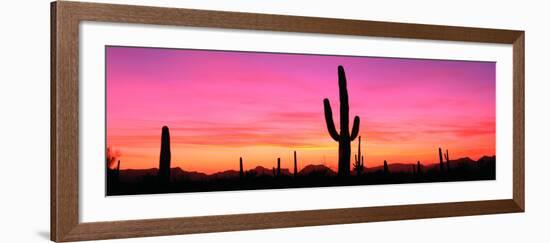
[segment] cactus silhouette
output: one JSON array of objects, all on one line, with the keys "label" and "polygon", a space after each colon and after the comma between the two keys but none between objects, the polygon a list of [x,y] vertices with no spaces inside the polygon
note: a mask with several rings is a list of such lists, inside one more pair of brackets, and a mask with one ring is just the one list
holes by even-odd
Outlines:
[{"label": "cactus silhouette", "polygon": [[117,165],[115,173],[116,177],[116,181],[118,182],[120,174],[120,160],[118,160],[117,163]]},{"label": "cactus silhouette", "polygon": [[357,157],[356,159],[356,163],[354,163],[354,169],[357,173],[357,176],[360,176],[365,170],[366,167],[364,165],[364,156],[361,156],[361,158],[360,165],[357,161]]},{"label": "cactus silhouette", "polygon": [[170,180],[170,164],[171,160],[170,141],[169,129],[166,125],[162,127],[161,142],[161,146],[158,177],[161,183],[168,183]]},{"label": "cactus silhouette", "polygon": [[281,174],[280,163],[280,158],[277,158],[277,172],[276,174],[278,178]]},{"label": "cactus silhouette", "polygon": [[356,171],[357,176],[360,176],[364,169],[364,159],[362,155],[361,154],[361,136],[359,136],[358,139],[358,152],[355,156],[354,170]]},{"label": "cactus silhouette", "polygon": [[295,178],[297,175],[297,155],[295,150],[294,152],[294,174],[293,174]]},{"label": "cactus silhouette", "polygon": [[444,170],[444,166],[442,152],[441,148],[439,148],[439,152],[440,166],[440,172],[443,172]]},{"label": "cactus silhouette", "polygon": [[107,167],[106,173],[107,177],[106,176],[107,182],[107,194],[110,195],[110,194],[118,191],[119,190],[120,182],[120,160],[117,161],[116,167],[111,169],[112,168]]},{"label": "cactus silhouette", "polygon": [[389,168],[386,160],[384,160],[384,168],[383,166],[384,170],[384,174],[389,174]]},{"label": "cactus silhouette", "polygon": [[239,159],[240,164],[239,168],[240,167],[239,173],[240,179],[243,179],[244,175],[243,166],[243,160],[241,156]]},{"label": "cactus silhouette", "polygon": [[359,130],[359,126],[360,120],[358,116],[355,116],[351,133],[349,129],[349,105],[347,87],[347,82],[344,69],[342,66],[338,66],[338,80],[339,88],[340,110],[340,134],[336,129],[333,119],[331,106],[328,98],[323,99],[324,107],[324,112],[326,124],[329,133],[332,138],[339,143],[338,158],[338,176],[348,176],[350,172],[351,142],[357,137]]},{"label": "cactus silhouette", "polygon": [[417,161],[417,174],[419,174],[423,171],[421,171],[421,166],[420,161]]},{"label": "cactus silhouette", "polygon": [[444,155],[446,161],[447,171],[450,171],[450,164],[448,152],[448,149],[446,149],[446,153]]}]

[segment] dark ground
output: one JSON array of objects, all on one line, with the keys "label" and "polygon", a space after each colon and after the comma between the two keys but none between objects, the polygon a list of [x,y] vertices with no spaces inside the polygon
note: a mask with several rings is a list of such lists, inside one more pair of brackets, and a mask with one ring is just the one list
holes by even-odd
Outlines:
[{"label": "dark ground", "polygon": [[[389,184],[418,183],[464,181],[491,180],[496,179],[495,170],[495,157],[484,157],[477,161],[465,158],[452,162],[450,169],[441,172],[438,163],[427,166],[422,166],[419,173],[412,169],[414,164],[398,164],[390,165],[388,172],[384,172],[382,168],[370,168],[357,177],[355,170],[350,177],[338,177],[335,172],[321,165],[315,166],[316,170],[308,170],[304,169],[295,176],[286,169],[278,176],[265,172],[270,170],[258,167],[245,173],[241,178],[238,171],[228,171],[223,174],[210,175],[194,172],[186,172],[178,168],[172,168],[171,182],[160,182],[157,178],[157,169],[141,170],[121,170],[119,176],[110,170],[107,177],[107,196],[166,193],[197,192],[243,190],[293,188],[342,186],[372,185]],[[412,168],[409,170],[401,169],[407,167]]]}]

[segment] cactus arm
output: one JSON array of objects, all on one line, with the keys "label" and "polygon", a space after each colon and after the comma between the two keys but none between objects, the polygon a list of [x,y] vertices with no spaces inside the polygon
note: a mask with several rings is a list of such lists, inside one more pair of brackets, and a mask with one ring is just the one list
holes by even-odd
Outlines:
[{"label": "cactus arm", "polygon": [[339,141],[340,137],[335,127],[334,121],[333,120],[332,111],[329,100],[328,99],[324,99],[323,104],[324,102],[324,112],[327,128],[330,135],[335,141]]},{"label": "cactus arm", "polygon": [[357,116],[355,116],[353,124],[352,131],[350,136],[350,140],[352,140],[352,141],[358,136],[359,130],[360,118]]}]

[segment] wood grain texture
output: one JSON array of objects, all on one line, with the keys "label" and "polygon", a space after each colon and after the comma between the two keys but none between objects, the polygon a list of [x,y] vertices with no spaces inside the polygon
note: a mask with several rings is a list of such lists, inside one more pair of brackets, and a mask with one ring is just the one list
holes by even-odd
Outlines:
[{"label": "wood grain texture", "polygon": [[[51,241],[72,241],[151,236],[288,227],[413,219],[503,213],[523,212],[525,207],[524,180],[524,31],[428,25],[275,15],[182,9],[73,2],[52,2],[51,9],[51,194]],[[265,213],[125,221],[86,223],[79,223],[78,189],[79,129],[78,41],[79,25],[83,21],[91,21],[219,28],[345,35],[456,41],[513,44],[514,113],[513,150],[513,198],[501,200],[425,204],[417,205],[389,206]]]},{"label": "wood grain texture", "polygon": [[252,214],[250,214],[179,218],[93,223],[85,223],[78,226],[66,240],[70,241],[135,237],[214,232],[290,227],[298,227],[320,225],[370,222],[396,220],[417,219],[428,217],[441,217],[520,212],[516,204],[511,200],[497,200],[493,201],[486,201],[430,204],[420,205],[393,206],[319,210]]},{"label": "wood grain texture", "polygon": [[520,208],[524,211],[525,209],[525,172],[524,155],[525,137],[524,133],[525,127],[524,123],[525,117],[524,105],[525,95],[525,82],[524,78],[525,74],[525,34],[522,32],[514,42],[513,45],[513,121],[513,199]]},{"label": "wood grain texture", "polygon": [[55,70],[52,76],[56,79],[52,83],[52,97],[54,105],[51,110],[55,113],[51,122],[53,134],[51,135],[54,160],[51,162],[53,170],[52,180],[56,188],[51,192],[55,206],[51,213],[55,221],[51,230],[52,240],[61,240],[79,225],[78,218],[78,161],[79,153],[78,149],[79,137],[78,129],[79,125],[78,114],[79,114],[78,105],[79,100],[78,83],[78,19],[74,17],[70,9],[64,8],[62,3],[52,3],[52,8],[55,15],[55,30],[52,30],[52,40],[55,40],[53,52],[55,57],[53,61]]},{"label": "wood grain texture", "polygon": [[110,22],[184,26],[224,28],[294,32],[345,35],[388,37],[439,40],[496,43],[513,43],[522,31],[448,26],[386,22],[324,18],[233,12],[183,9],[124,5],[68,2],[61,2],[64,8],[76,14],[79,20]]},{"label": "wood grain texture", "polygon": [[56,240],[57,206],[56,202],[57,188],[57,163],[56,165],[57,147],[56,139],[57,131],[56,127],[57,115],[57,96],[56,98],[57,77],[56,73],[57,69],[57,55],[56,51],[57,39],[57,18],[56,3],[51,3],[50,36],[50,79],[50,122],[51,120],[50,129],[50,240]]}]

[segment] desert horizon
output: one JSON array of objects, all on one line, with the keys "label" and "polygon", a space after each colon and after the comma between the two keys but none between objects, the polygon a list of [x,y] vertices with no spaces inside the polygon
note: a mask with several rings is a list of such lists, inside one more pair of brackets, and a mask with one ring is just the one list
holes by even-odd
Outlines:
[{"label": "desert horizon", "polygon": [[114,164],[114,168],[107,168],[107,196],[124,195],[166,193],[197,192],[291,188],[340,186],[415,183],[458,181],[491,180],[496,179],[496,156],[483,156],[476,160],[467,157],[451,158],[447,149],[438,148],[439,163],[404,163],[384,161],[382,165],[371,167],[366,167],[361,160],[356,160],[362,155],[358,149],[353,164],[353,168],[347,173],[327,167],[323,164],[302,164],[299,159],[297,150],[293,152],[293,167],[283,167],[280,157],[271,168],[252,164],[245,168],[246,160],[240,157],[234,168],[207,174],[199,171],[188,171],[183,168],[170,166],[170,152],[169,127],[163,126],[162,131],[159,166],[145,169],[120,169],[121,161],[113,157],[106,157],[107,165]]},{"label": "desert horizon", "polygon": [[[245,157],[234,158],[235,162],[234,168],[224,168],[217,171],[208,171],[186,170],[186,166],[181,166],[183,163],[174,163],[179,166],[172,166],[171,169],[179,168],[186,171],[193,172],[202,173],[206,175],[211,175],[222,172],[229,171],[239,171],[239,161],[241,160],[245,161],[243,168],[245,171],[249,170],[253,170],[259,167],[266,168],[276,167],[277,163],[277,157],[273,157],[272,166],[266,166],[265,163],[258,163],[247,161]],[[114,169],[118,167],[121,171],[128,170],[151,170],[158,169],[158,161],[152,162],[156,165],[150,167],[142,168],[135,168],[125,167],[123,162],[121,162],[120,157],[116,156],[114,152],[109,152],[110,148],[107,148],[107,168]],[[438,166],[441,162],[437,158],[437,152],[433,152],[434,154],[434,160],[429,162],[417,160],[413,163],[414,159],[407,161],[387,161],[388,165],[407,165],[407,166],[419,164],[427,168]],[[337,171],[337,166],[333,166],[333,164],[337,164],[337,161],[328,162],[324,161],[310,161],[306,162],[302,161],[303,164],[298,164],[297,169],[299,171],[310,165],[323,166],[333,171]],[[293,165],[293,152],[297,152],[299,155],[299,150],[289,151],[288,160],[285,161],[283,158],[279,157],[282,169],[292,169]],[[477,157],[461,155],[455,155],[456,159],[452,159],[449,161],[462,160],[467,159],[473,161],[477,161],[485,157],[496,157],[495,154],[488,154]],[[384,160],[379,163],[370,162],[365,166],[365,170],[373,170],[383,168],[384,164]],[[437,147],[433,150],[437,151]]]}]

